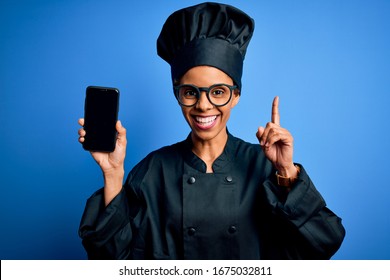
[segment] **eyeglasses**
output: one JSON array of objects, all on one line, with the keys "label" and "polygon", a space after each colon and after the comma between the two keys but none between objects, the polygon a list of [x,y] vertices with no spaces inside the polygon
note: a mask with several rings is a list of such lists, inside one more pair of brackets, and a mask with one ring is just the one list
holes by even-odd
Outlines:
[{"label": "eyeglasses", "polygon": [[188,84],[182,84],[184,85],[175,86],[174,89],[175,95],[178,101],[182,106],[191,107],[195,105],[199,101],[200,95],[202,91],[206,92],[206,95],[210,103],[218,107],[226,105],[231,99],[232,95],[232,91],[237,88],[237,86],[224,84],[215,84],[210,87],[198,87],[194,85]]}]

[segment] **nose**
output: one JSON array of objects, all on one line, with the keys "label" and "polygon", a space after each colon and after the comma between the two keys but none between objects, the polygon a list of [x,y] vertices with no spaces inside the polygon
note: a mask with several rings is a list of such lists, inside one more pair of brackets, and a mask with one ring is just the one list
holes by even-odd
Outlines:
[{"label": "nose", "polygon": [[206,91],[201,91],[200,93],[198,102],[196,104],[196,108],[201,111],[206,111],[213,108],[213,104],[208,100],[206,93]]}]

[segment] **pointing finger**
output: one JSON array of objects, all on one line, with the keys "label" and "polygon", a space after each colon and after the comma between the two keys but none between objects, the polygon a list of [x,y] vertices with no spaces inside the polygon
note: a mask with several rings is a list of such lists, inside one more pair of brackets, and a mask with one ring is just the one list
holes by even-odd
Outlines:
[{"label": "pointing finger", "polygon": [[279,125],[280,125],[280,121],[279,108],[278,109],[279,103],[279,98],[280,97],[276,96],[273,101],[272,108],[271,122],[276,124]]}]

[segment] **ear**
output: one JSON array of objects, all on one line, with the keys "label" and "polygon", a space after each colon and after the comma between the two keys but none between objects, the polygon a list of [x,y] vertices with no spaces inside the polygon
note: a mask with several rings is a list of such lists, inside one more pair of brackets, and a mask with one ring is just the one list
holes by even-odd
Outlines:
[{"label": "ear", "polygon": [[231,108],[233,108],[238,104],[240,97],[240,91],[236,89],[236,91],[235,89],[232,95],[232,103]]}]

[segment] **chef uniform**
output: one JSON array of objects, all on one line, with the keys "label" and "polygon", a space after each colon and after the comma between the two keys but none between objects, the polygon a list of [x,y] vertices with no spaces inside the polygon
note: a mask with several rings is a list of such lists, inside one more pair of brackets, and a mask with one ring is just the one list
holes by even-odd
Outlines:
[{"label": "chef uniform", "polygon": [[[81,221],[79,234],[90,259],[329,259],[339,248],[345,234],[340,218],[327,208],[324,200],[314,186],[302,165],[297,164],[300,171],[298,177],[289,188],[279,185],[274,167],[264,154],[259,144],[250,144],[228,133],[228,139],[223,152],[212,164],[213,173],[206,173],[206,164],[193,153],[191,135],[184,141],[153,151],[132,169],[121,191],[106,207],[104,203],[103,190],[99,190],[89,198]],[[243,61],[246,49],[254,29],[254,22],[249,16],[232,6],[214,3],[204,3],[177,11],[168,18],[157,41],[158,54],[171,65],[172,80],[175,84],[187,70],[198,65],[207,65],[216,67],[228,74],[240,90]]]}]

